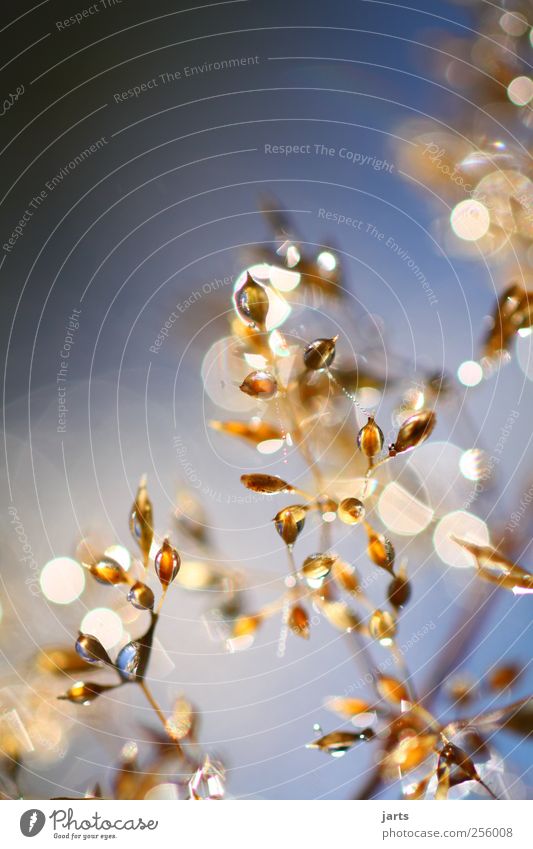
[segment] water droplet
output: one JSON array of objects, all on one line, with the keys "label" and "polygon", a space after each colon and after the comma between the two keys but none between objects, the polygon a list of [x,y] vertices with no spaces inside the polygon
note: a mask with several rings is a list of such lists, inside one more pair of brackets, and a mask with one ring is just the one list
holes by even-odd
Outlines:
[{"label": "water droplet", "polygon": [[248,375],[240,386],[240,390],[251,397],[255,397],[261,400],[266,401],[270,400],[277,394],[278,388],[277,380],[267,371],[262,370],[253,372]]},{"label": "water droplet", "polygon": [[130,513],[130,530],[134,539],[138,544],[143,555],[145,568],[148,564],[149,556],[154,533],[153,530],[153,511],[152,504],[148,496],[145,476],[140,481],[135,500]]},{"label": "water droplet", "polygon": [[119,653],[116,660],[116,666],[119,671],[122,678],[127,681],[133,681],[137,679],[142,655],[140,642],[136,641],[132,641],[124,646]]},{"label": "water droplet", "polygon": [[292,546],[296,541],[305,524],[306,508],[301,505],[294,505],[283,509],[277,513],[274,519],[276,530],[287,546]]},{"label": "water droplet", "polygon": [[149,610],[153,609],[154,603],[154,595],[152,590],[145,584],[141,582],[136,582],[131,588],[128,594],[128,601],[136,608],[140,610]]},{"label": "water droplet", "polygon": [[406,452],[420,445],[431,435],[436,423],[436,417],[434,412],[430,410],[422,410],[409,417],[401,426],[395,441],[390,450],[391,455]]},{"label": "water droplet", "polygon": [[339,506],[338,513],[339,519],[344,523],[348,525],[354,525],[359,523],[364,519],[366,511],[363,502],[356,498],[346,498],[341,501]]},{"label": "water droplet", "polygon": [[309,370],[318,371],[329,368],[335,357],[337,336],[329,339],[324,338],[318,339],[310,343],[305,350],[303,356],[305,365]]},{"label": "water droplet", "polygon": [[305,578],[312,581],[322,580],[329,575],[336,559],[333,555],[319,553],[308,556],[305,560],[302,567],[302,573]]},{"label": "water droplet", "polygon": [[174,581],[179,571],[181,563],[181,559],[176,549],[172,547],[168,540],[169,539],[165,539],[160,550],[157,554],[154,561],[155,569],[157,575],[163,587],[166,588]]},{"label": "water droplet", "polygon": [[242,320],[249,326],[261,330],[266,330],[266,321],[269,309],[269,300],[267,291],[265,287],[254,280],[249,273],[246,273],[244,280],[236,289],[234,293],[234,302],[237,313]]},{"label": "water droplet", "polygon": [[80,633],[76,642],[75,648],[79,655],[88,663],[95,663],[102,662],[108,664],[112,663],[110,658],[100,641],[91,635]]},{"label": "water droplet", "polygon": [[359,432],[357,442],[360,449],[367,457],[371,459],[378,455],[382,449],[384,442],[384,434],[374,421],[374,417],[370,416],[367,423]]},{"label": "water droplet", "polygon": [[115,585],[122,583],[127,582],[127,576],[122,566],[116,561],[110,557],[104,557],[96,562],[87,564],[87,567],[93,576],[99,583]]}]

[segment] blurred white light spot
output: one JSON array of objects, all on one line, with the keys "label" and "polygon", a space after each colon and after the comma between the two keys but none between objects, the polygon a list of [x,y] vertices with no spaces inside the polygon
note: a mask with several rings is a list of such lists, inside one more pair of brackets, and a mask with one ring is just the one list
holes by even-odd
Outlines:
[{"label": "blurred white light spot", "polygon": [[286,256],[286,260],[289,267],[293,267],[298,264],[301,258],[300,253],[298,249],[295,245],[290,245],[287,250]]},{"label": "blurred white light spot", "polygon": [[471,199],[460,201],[453,209],[450,218],[451,227],[456,235],[460,238],[466,241],[475,241],[485,236],[488,231],[490,224],[490,217],[489,212],[485,205],[478,201]]},{"label": "blurred white light spot", "polygon": [[123,634],[123,625],[122,621],[116,612],[108,608],[95,608],[87,613],[81,622],[80,629],[82,632],[93,636],[100,640],[105,649],[110,649],[117,645],[121,639]]},{"label": "blurred white light spot", "polygon": [[508,96],[512,103],[521,107],[527,105],[533,97],[533,82],[528,76],[520,76],[512,80],[507,89]]},{"label": "blurred white light spot", "polygon": [[228,639],[226,642],[226,647],[229,652],[232,653],[245,650],[253,645],[254,639],[254,635],[244,635],[242,636]]},{"label": "blurred white light spot", "polygon": [[433,510],[427,505],[411,494],[402,486],[396,482],[392,482],[385,487],[378,501],[378,510],[381,519],[390,530],[401,535],[415,535],[425,530],[433,518]]},{"label": "blurred white light spot", "polygon": [[280,256],[285,256],[288,267],[291,268],[298,264],[301,258],[300,253],[296,245],[287,240],[280,247],[276,252]]},{"label": "blurred white light spot", "polygon": [[459,460],[459,467],[462,475],[467,479],[473,481],[477,481],[484,477],[488,472],[487,461],[486,454],[481,449],[474,448],[464,451]]},{"label": "blurred white light spot", "polygon": [[460,381],[464,386],[473,387],[479,384],[483,378],[483,371],[481,365],[475,361],[470,360],[462,363],[457,370],[457,375]]},{"label": "blurred white light spot", "polygon": [[322,251],[318,256],[317,261],[319,266],[324,270],[329,272],[333,271],[336,267],[337,263],[336,257],[332,253],[328,251]]},{"label": "blurred white light spot", "polygon": [[244,358],[247,364],[251,367],[255,369],[262,369],[267,366],[268,362],[264,356],[259,354],[245,353]]},{"label": "blurred white light spot", "polygon": [[520,335],[516,340],[516,354],[518,363],[520,368],[524,374],[529,380],[533,380],[533,348],[532,344],[533,336],[531,334],[524,336]]},{"label": "blurred white light spot", "polygon": [[85,577],[84,570],[78,562],[70,558],[60,557],[51,560],[43,567],[40,577],[40,585],[44,596],[50,601],[57,604],[69,604],[76,600],[84,590],[85,584]]},{"label": "blurred white light spot", "polygon": [[108,547],[104,552],[106,556],[111,558],[121,565],[125,571],[128,571],[131,565],[131,556],[129,551],[123,546],[117,544]]},{"label": "blurred white light spot", "polygon": [[290,350],[285,338],[278,330],[274,330],[269,337],[269,346],[276,355],[280,357],[288,357],[290,354]]},{"label": "blurred white light spot", "polygon": [[153,787],[145,794],[144,799],[147,800],[180,800],[179,790],[177,785],[169,782],[170,783],[162,783]]},{"label": "blurred white light spot", "polygon": [[372,409],[377,407],[381,400],[381,392],[377,389],[373,387],[362,387],[357,394],[358,401],[361,406],[367,409]]},{"label": "blurred white light spot", "polygon": [[523,14],[515,12],[505,12],[500,19],[500,26],[505,33],[514,37],[518,37],[524,34],[528,28],[528,22]]},{"label": "blurred white light spot", "polygon": [[376,720],[376,713],[372,712],[363,712],[356,715],[351,718],[351,724],[358,728],[367,728],[373,724]]},{"label": "blurred white light spot", "polygon": [[284,439],[270,439],[260,442],[257,446],[257,450],[262,454],[267,455],[275,453],[283,447]]},{"label": "blurred white light spot", "polygon": [[280,291],[285,292],[293,291],[301,282],[301,276],[299,272],[293,271],[275,266],[271,266],[270,280],[273,286]]},{"label": "blurred white light spot", "polygon": [[306,582],[310,589],[319,589],[323,586],[325,578],[306,578]]},{"label": "blurred white light spot", "polygon": [[433,541],[436,552],[443,562],[451,566],[459,568],[470,568],[476,565],[475,557],[452,539],[456,537],[483,546],[490,544],[490,538],[487,525],[478,517],[463,510],[459,510],[448,514],[441,519],[436,528],[433,537]]},{"label": "blurred white light spot", "polygon": [[329,511],[322,514],[322,520],[327,523],[330,523],[334,521],[336,517],[337,513],[333,511]]},{"label": "blurred white light spot", "polygon": [[[261,282],[268,281],[270,274],[270,266],[266,263],[260,263],[249,267],[248,270],[249,274],[255,279]],[[236,282],[235,288],[238,288],[244,280],[247,273],[245,269]]]}]

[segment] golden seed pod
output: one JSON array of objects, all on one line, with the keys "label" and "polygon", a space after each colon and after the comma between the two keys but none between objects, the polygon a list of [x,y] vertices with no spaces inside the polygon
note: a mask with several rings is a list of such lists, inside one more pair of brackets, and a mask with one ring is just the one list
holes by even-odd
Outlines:
[{"label": "golden seed pod", "polygon": [[370,741],[375,737],[375,733],[370,727],[359,732],[335,731],[328,734],[315,741],[307,744],[305,748],[314,749],[318,749],[326,752],[333,756],[339,757],[343,755],[358,742],[363,741]]},{"label": "golden seed pod", "polygon": [[288,619],[288,624],[292,632],[305,639],[309,639],[310,634],[309,619],[307,612],[301,605],[297,604],[291,607]]},{"label": "golden seed pod", "polygon": [[372,615],[369,622],[369,631],[371,636],[383,645],[390,645],[396,633],[396,623],[390,612],[377,609]]},{"label": "golden seed pod", "polygon": [[487,682],[490,688],[497,691],[505,689],[513,685],[521,674],[521,670],[519,666],[513,663],[509,663],[495,668],[488,677]]},{"label": "golden seed pod", "polygon": [[361,627],[361,622],[359,618],[355,613],[348,605],[341,601],[316,600],[316,601],[321,611],[331,625],[341,631],[345,631],[349,632],[357,630]]},{"label": "golden seed pod", "polygon": [[87,705],[94,701],[104,691],[111,688],[110,685],[103,685],[92,682],[85,682],[78,681],[64,694],[57,697],[61,700],[67,700],[73,703]]},{"label": "golden seed pod", "polygon": [[400,427],[396,440],[390,448],[390,454],[392,455],[411,450],[423,443],[431,435],[436,423],[436,414],[431,410],[421,410],[408,418]]},{"label": "golden seed pod", "polygon": [[339,336],[328,339],[323,338],[315,340],[308,345],[305,350],[303,356],[305,366],[310,370],[317,371],[329,368],[335,358],[336,348],[336,342]]},{"label": "golden seed pod", "polygon": [[317,497],[316,502],[317,506],[321,513],[325,521],[332,521],[338,509],[338,503],[333,499],[326,495],[321,495]]},{"label": "golden seed pod", "polygon": [[108,557],[102,557],[99,561],[88,564],[83,564],[98,582],[104,584],[116,585],[128,582],[127,574],[121,565],[115,559]]},{"label": "golden seed pod", "polygon": [[89,663],[95,663],[100,662],[113,665],[107,652],[99,640],[93,636],[80,632],[75,647],[77,652],[82,659]]},{"label": "golden seed pod", "polygon": [[412,594],[411,585],[405,576],[401,575],[397,575],[390,583],[387,592],[387,596],[390,604],[397,609],[402,608],[410,599]]},{"label": "golden seed pod", "polygon": [[269,372],[262,370],[257,370],[248,375],[239,387],[242,392],[252,397],[255,397],[265,401],[272,399],[278,393],[278,385],[276,379]]},{"label": "golden seed pod", "polygon": [[341,697],[332,697],[327,700],[325,705],[327,709],[349,719],[363,713],[371,712],[373,709],[369,703],[361,699]]},{"label": "golden seed pod", "polygon": [[361,428],[358,435],[357,442],[360,449],[370,460],[379,454],[382,449],[384,442],[384,437],[383,433],[376,423],[373,416],[370,416],[366,425]]},{"label": "golden seed pod", "polygon": [[532,322],[532,313],[533,293],[527,291],[518,283],[512,283],[503,293],[498,300],[494,310],[490,329],[484,341],[483,352],[487,358],[493,358],[510,349],[514,337],[518,330],[529,328]]},{"label": "golden seed pod", "polygon": [[431,733],[415,733],[412,729],[403,729],[396,744],[386,755],[383,764],[385,775],[392,780],[397,778],[399,769],[403,774],[414,770],[434,754],[435,745],[438,741],[438,735]]},{"label": "golden seed pod", "polygon": [[167,721],[166,726],[166,730],[174,741],[179,741],[189,737],[194,736],[197,714],[192,705],[188,700],[182,697],[178,697],[173,707],[171,715]]},{"label": "golden seed pod", "polygon": [[481,546],[453,536],[453,540],[476,558],[476,563],[480,576],[484,579],[501,587],[513,590],[515,593],[518,588],[529,591],[533,590],[533,575],[517,564],[510,561],[490,546]]},{"label": "golden seed pod", "polygon": [[339,519],[344,523],[348,525],[356,525],[364,519],[366,511],[364,504],[358,498],[350,497],[342,500],[339,505],[338,512]]},{"label": "golden seed pod", "polygon": [[140,610],[149,610],[153,609],[155,600],[153,590],[142,582],[138,581],[130,588],[128,595],[128,601],[136,608]]},{"label": "golden seed pod", "polygon": [[252,419],[248,422],[233,420],[224,422],[216,420],[209,421],[210,427],[217,431],[227,435],[241,438],[255,446],[264,441],[284,438],[280,428],[262,420]]},{"label": "golden seed pod", "polygon": [[464,704],[469,703],[476,694],[476,687],[473,681],[467,678],[462,677],[453,679],[449,682],[448,690],[450,697],[455,701]]},{"label": "golden seed pod", "polygon": [[377,689],[382,698],[393,704],[397,704],[403,701],[409,701],[409,695],[405,685],[393,677],[380,675],[377,679],[376,684]]},{"label": "golden seed pod", "polygon": [[250,327],[260,330],[264,330],[269,309],[269,301],[267,289],[257,282],[247,273],[244,283],[235,292],[233,297],[236,311],[240,318]]},{"label": "golden seed pod", "polygon": [[157,575],[163,588],[167,589],[170,584],[174,581],[179,571],[181,564],[181,559],[176,549],[172,546],[167,538],[165,538],[160,549],[157,554],[154,561],[155,569]]},{"label": "golden seed pod", "polygon": [[278,533],[287,546],[291,547],[295,542],[304,526],[306,514],[306,508],[301,505],[295,505],[284,508],[278,512],[274,518],[275,527]]},{"label": "golden seed pod", "polygon": [[255,492],[264,493],[269,493],[292,492],[293,488],[289,483],[276,476],[258,473],[256,474],[243,474],[240,479],[242,484],[247,488]]},{"label": "golden seed pod", "polygon": [[350,566],[338,558],[333,565],[333,576],[335,580],[343,590],[349,593],[357,594],[360,590],[359,580],[356,571]]},{"label": "golden seed pod", "polygon": [[501,570],[503,573],[508,574],[512,569],[514,564],[499,554],[498,551],[490,546],[484,546],[453,536],[452,535],[451,539],[466,550],[475,557],[480,568],[488,568],[493,567]]},{"label": "golden seed pod", "polygon": [[242,616],[235,620],[232,631],[232,638],[236,639],[253,635],[256,632],[262,621],[262,617],[259,615],[250,615],[248,616]]},{"label": "golden seed pod", "polygon": [[149,555],[154,534],[153,527],[153,511],[152,504],[148,495],[145,476],[140,481],[135,500],[130,513],[130,530],[133,537],[139,546],[142,554],[145,567],[148,565]]},{"label": "golden seed pod", "polygon": [[437,768],[437,777],[439,778],[447,771],[449,780],[449,786],[452,787],[467,781],[479,781],[479,775],[473,763],[468,754],[454,744],[447,743],[441,751],[439,757]]},{"label": "golden seed pod", "polygon": [[37,666],[40,671],[58,675],[65,674],[66,675],[87,670],[86,661],[82,659],[75,649],[59,647],[48,647],[42,649],[37,656],[36,662]]},{"label": "golden seed pod", "polygon": [[315,581],[322,580],[329,575],[336,558],[331,555],[318,553],[308,556],[305,560],[302,567],[302,574],[307,581]]},{"label": "golden seed pod", "polygon": [[376,532],[370,526],[367,528],[368,540],[367,552],[370,559],[378,566],[393,574],[393,570],[395,557],[395,553],[394,548],[390,540],[382,534]]}]

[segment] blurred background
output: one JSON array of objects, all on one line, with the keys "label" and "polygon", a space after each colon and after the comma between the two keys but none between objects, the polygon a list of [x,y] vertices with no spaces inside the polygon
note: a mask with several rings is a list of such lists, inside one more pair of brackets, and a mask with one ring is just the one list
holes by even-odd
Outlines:
[{"label": "blurred background", "polygon": [[[286,568],[285,553],[270,524],[279,501],[250,497],[238,482],[241,473],[260,469],[292,479],[304,472],[295,456],[264,456],[209,430],[209,419],[236,417],[234,374],[215,343],[227,334],[233,284],[256,246],[280,246],[260,209],[264,199],[287,211],[293,236],[312,254],[334,246],[342,262],[343,302],[295,309],[290,330],[306,340],[339,332],[347,360],[354,351],[371,367],[397,381],[396,405],[413,380],[445,370],[454,388],[419,465],[435,520],[425,535],[391,534],[416,575],[414,602],[402,618],[400,639],[409,644],[406,660],[420,682],[431,681],[436,654],[462,617],[471,616],[473,569],[456,568],[435,554],[431,538],[437,518],[470,504],[473,484],[459,470],[463,452],[477,445],[493,455],[504,428],[508,430],[493,480],[470,505],[485,529],[505,526],[531,484],[529,350],[475,387],[457,377],[459,366],[475,359],[507,268],[475,248],[465,254],[449,226],[451,201],[407,168],[422,121],[463,138],[466,118],[505,141],[505,126],[436,73],[447,52],[441,39],[473,39],[479,5],[415,0],[411,3],[230,0],[224,3],[183,4],[165,0],[94,3],[19,0],[5,4],[2,17],[1,242],[4,438],[0,641],[3,714],[33,693],[31,712],[46,711],[34,736],[53,741],[29,754],[20,781],[26,796],[61,796],[82,792],[91,781],[108,779],[124,742],[145,739],[155,720],[132,687],[89,708],[43,706],[33,660],[40,647],[74,643],[81,619],[94,609],[111,610],[109,644],[120,645],[129,626],[114,592],[88,582],[64,590],[42,580],[43,567],[56,558],[73,557],[83,536],[131,547],[127,518],[139,478],[146,472],[159,534],[170,531],[185,560],[199,557],[173,520],[178,490],[189,490],[202,502],[219,562],[239,568],[247,580],[246,603],[251,609],[279,594]],[[319,620],[309,643],[292,639],[280,645],[280,621],[270,620],[249,650],[231,653],[206,614],[220,599],[175,586],[164,611],[152,675],[153,688],[163,706],[183,692],[199,707],[201,746],[225,761],[229,795],[247,798],[350,798],[372,773],[372,748],[356,749],[340,760],[305,748],[317,723],[329,731],[339,722],[323,705],[328,696],[364,692],[360,667],[342,636]],[[468,649],[446,674],[467,672],[475,682],[498,660],[529,664],[531,629],[530,598],[500,593],[470,635]],[[504,733],[497,740],[519,797],[529,793],[531,747]],[[367,570],[363,537],[345,535],[338,545],[344,556]],[[521,562],[528,567],[527,516],[521,526]],[[309,554],[319,545],[310,527],[299,553]],[[512,690],[516,698],[531,690],[527,671]],[[393,428],[390,404],[379,415],[386,434]]]}]

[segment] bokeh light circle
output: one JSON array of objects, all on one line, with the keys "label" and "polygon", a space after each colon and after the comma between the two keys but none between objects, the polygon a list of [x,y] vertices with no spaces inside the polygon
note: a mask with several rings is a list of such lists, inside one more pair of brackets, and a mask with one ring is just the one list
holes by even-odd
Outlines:
[{"label": "bokeh light circle", "polygon": [[482,519],[464,510],[459,510],[447,514],[441,519],[436,528],[433,537],[433,541],[436,553],[444,563],[457,568],[473,568],[476,564],[475,558],[453,539],[454,537],[484,546],[490,544],[490,538],[487,526]]},{"label": "bokeh light circle", "polygon": [[106,649],[110,649],[117,645],[123,636],[123,625],[122,621],[116,612],[108,608],[101,607],[91,610],[86,614],[81,623],[80,630],[84,633],[88,634],[97,638]]},{"label": "bokeh light circle", "polygon": [[83,567],[76,561],[67,557],[59,557],[51,560],[43,567],[40,577],[40,585],[43,595],[50,601],[56,604],[69,604],[78,599],[85,587],[85,575]]}]

